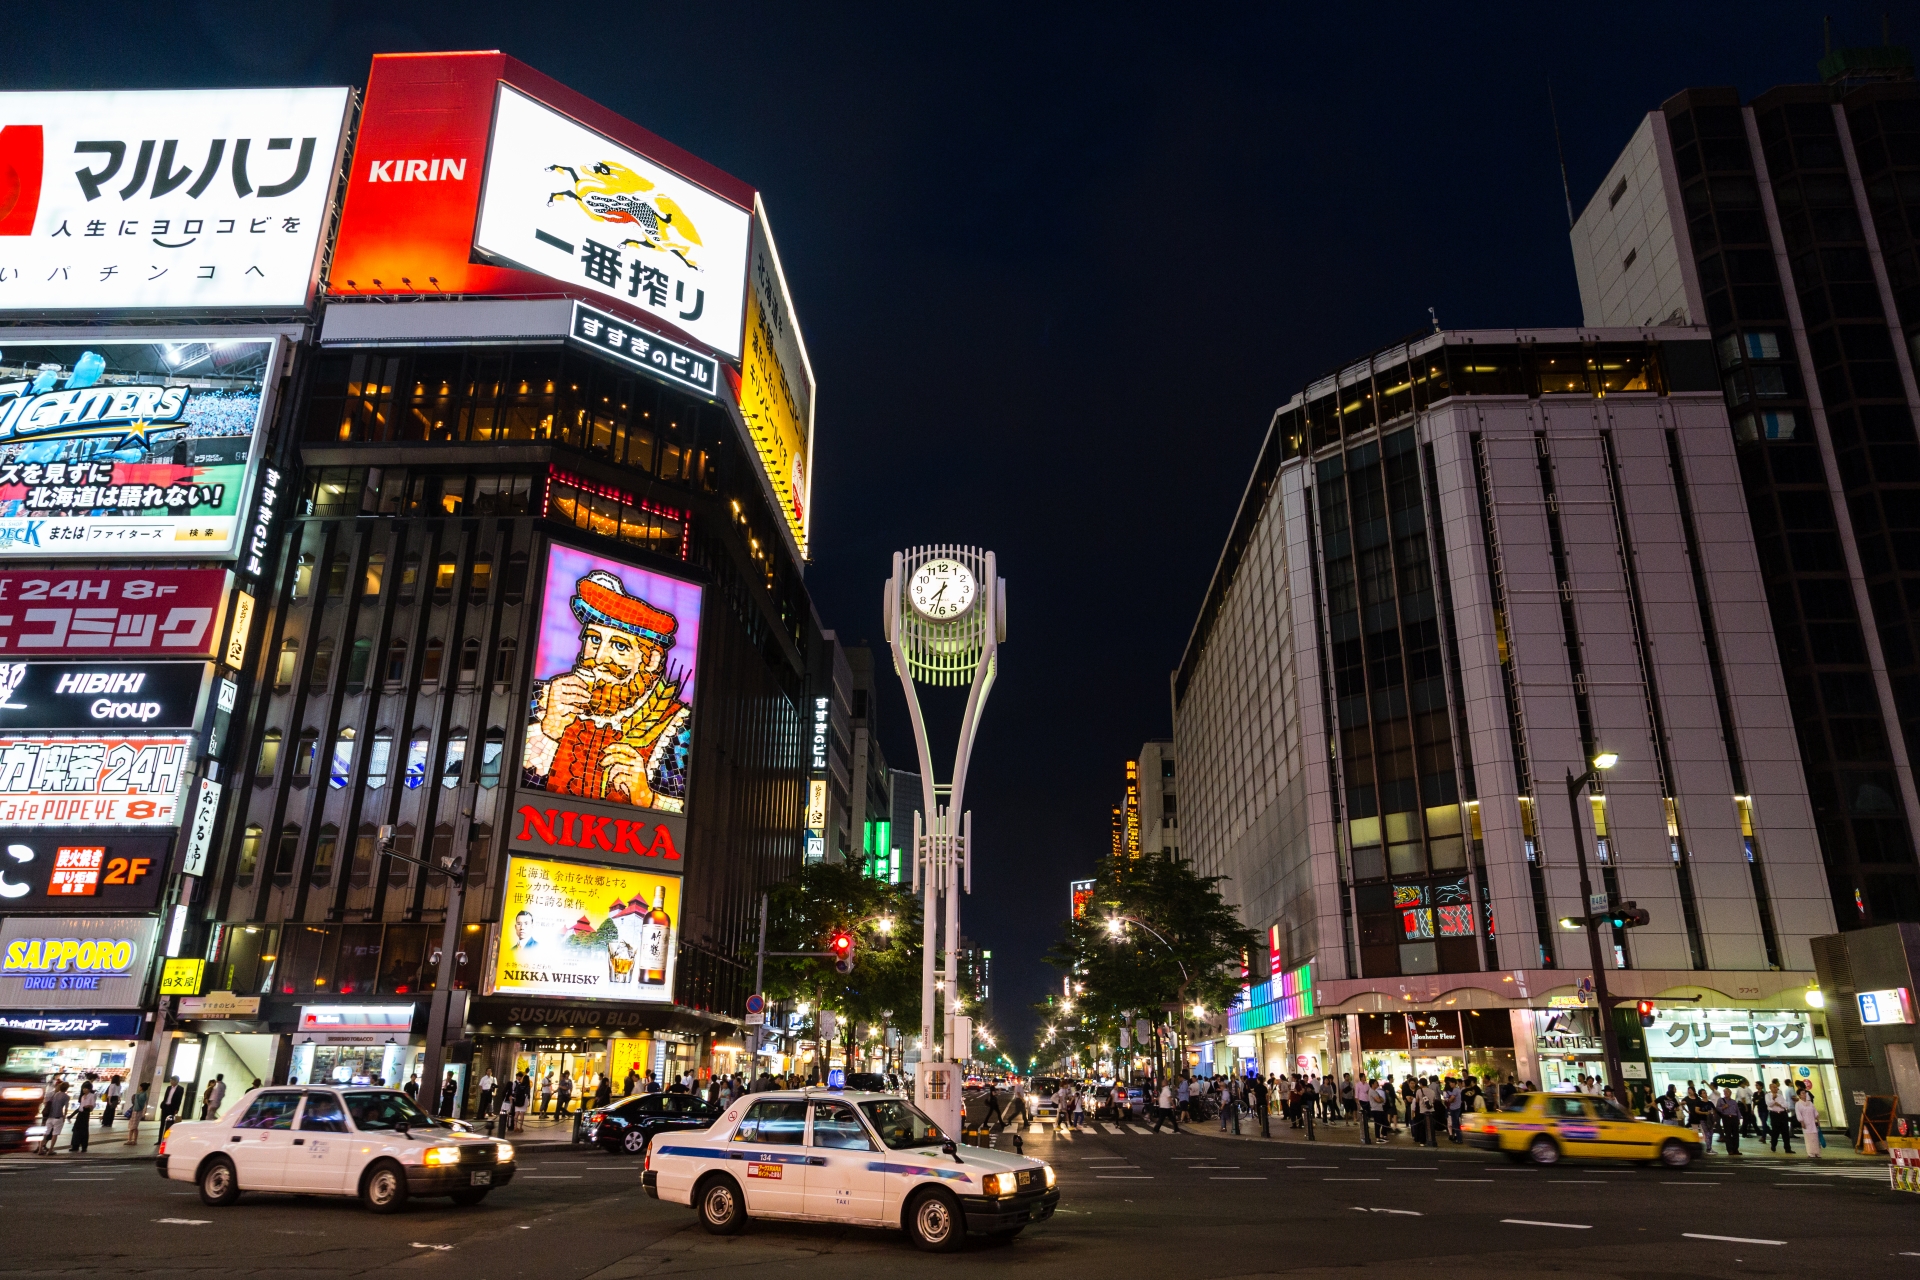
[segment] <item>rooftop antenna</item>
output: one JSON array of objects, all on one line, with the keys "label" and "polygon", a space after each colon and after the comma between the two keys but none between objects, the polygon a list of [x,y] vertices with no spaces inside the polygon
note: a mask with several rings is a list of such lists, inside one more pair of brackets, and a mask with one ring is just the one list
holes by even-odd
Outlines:
[{"label": "rooftop antenna", "polygon": [[1437,318],[1437,314],[1435,308],[1430,306],[1428,310],[1434,333],[1438,333],[1442,331]]},{"label": "rooftop antenna", "polygon": [[1574,226],[1574,217],[1572,209],[1563,147],[1557,120],[1557,114],[1549,77],[1547,84],[1549,103],[1563,188],[1563,197],[1566,207],[1569,230]]}]

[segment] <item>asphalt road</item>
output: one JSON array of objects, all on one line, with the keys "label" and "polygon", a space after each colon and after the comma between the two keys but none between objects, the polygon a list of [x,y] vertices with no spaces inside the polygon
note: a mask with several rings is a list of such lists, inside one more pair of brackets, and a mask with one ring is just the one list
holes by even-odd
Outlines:
[{"label": "asphalt road", "polygon": [[1608,1162],[1533,1169],[1463,1149],[1368,1148],[1332,1143],[1238,1141],[1202,1134],[1089,1134],[1027,1138],[1026,1152],[1055,1162],[1064,1193],[1059,1214],[1010,1243],[937,1258],[915,1252],[897,1232],[756,1222],[735,1238],[707,1236],[687,1208],[656,1203],[639,1190],[637,1161],[563,1148],[525,1148],[517,1181],[473,1209],[420,1200],[398,1216],[372,1216],[350,1200],[248,1195],[232,1208],[207,1209],[188,1185],[160,1180],[150,1162],[10,1160],[0,1165],[0,1203],[7,1226],[0,1275],[239,1275],[281,1270],[316,1277],[384,1271],[473,1280],[619,1280],[750,1267],[843,1280],[908,1274],[1161,1277],[1350,1276],[1358,1265],[1401,1265],[1438,1277],[1526,1271],[1627,1278],[1752,1275],[1920,1276],[1920,1197],[1890,1192],[1882,1168],[1720,1160],[1680,1173]]}]

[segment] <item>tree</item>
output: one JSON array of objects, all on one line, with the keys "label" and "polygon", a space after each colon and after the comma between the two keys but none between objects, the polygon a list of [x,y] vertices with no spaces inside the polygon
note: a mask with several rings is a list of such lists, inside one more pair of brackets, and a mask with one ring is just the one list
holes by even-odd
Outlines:
[{"label": "tree", "polygon": [[1187,861],[1163,852],[1110,862],[1099,873],[1084,916],[1067,921],[1062,940],[1049,952],[1048,961],[1068,973],[1073,995],[1042,1006],[1055,1041],[1041,1051],[1059,1048],[1079,1058],[1098,1045],[1118,1046],[1121,1031],[1144,1018],[1155,1026],[1155,1056],[1164,1076],[1166,1066],[1159,1054],[1162,1028],[1171,1033],[1176,1048],[1183,1043],[1186,1019],[1195,1006],[1216,1011],[1232,1003],[1244,981],[1244,964],[1257,939],[1219,892],[1225,877],[1199,877]]},{"label": "tree", "polygon": [[846,928],[856,938],[853,973],[842,976],[827,957],[768,957],[764,993],[769,1000],[806,1001],[813,1011],[831,1010],[842,1018],[842,1042],[851,1045],[858,1026],[918,1026],[921,982],[920,902],[908,889],[870,878],[854,866],[818,862],[805,866],[795,878],[769,891],[768,951],[825,951],[834,932]]}]

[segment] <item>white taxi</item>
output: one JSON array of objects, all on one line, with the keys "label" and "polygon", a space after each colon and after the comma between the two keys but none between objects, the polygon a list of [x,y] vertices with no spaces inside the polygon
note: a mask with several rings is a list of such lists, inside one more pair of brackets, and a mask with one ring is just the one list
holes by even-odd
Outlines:
[{"label": "white taxi", "polygon": [[197,1184],[202,1201],[213,1206],[230,1205],[245,1191],[357,1196],[371,1211],[397,1212],[413,1196],[449,1196],[458,1205],[473,1205],[513,1178],[512,1144],[469,1133],[423,1111],[402,1091],[382,1088],[263,1087],[246,1093],[220,1119],[176,1122],[163,1138],[155,1163],[162,1178]]},{"label": "white taxi", "polygon": [[710,1129],[699,1134],[665,1135],[650,1146],[642,1181],[647,1194],[663,1201],[694,1206],[706,1229],[720,1235],[738,1231],[747,1217],[856,1224],[905,1230],[919,1248],[935,1251],[956,1249],[969,1234],[1009,1239],[1030,1224],[1051,1218],[1060,1200],[1053,1169],[1043,1162],[986,1148],[959,1147],[916,1107],[897,1096],[865,1092],[809,1089],[752,1094],[736,1099]]}]

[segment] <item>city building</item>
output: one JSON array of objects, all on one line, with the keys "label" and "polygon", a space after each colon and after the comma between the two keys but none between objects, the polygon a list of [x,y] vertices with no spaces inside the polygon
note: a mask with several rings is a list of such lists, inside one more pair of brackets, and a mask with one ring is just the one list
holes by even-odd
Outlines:
[{"label": "city building", "polygon": [[1647,115],[1574,225],[1572,236],[1585,322],[1601,327],[1665,321],[1709,329],[1734,434],[1734,446],[1836,922],[1842,930],[1920,918],[1920,799],[1913,769],[1920,733],[1920,443],[1914,430],[1920,402],[1914,369],[1920,311],[1920,96],[1905,49],[1836,50],[1820,67],[1828,83],[1777,87],[1744,104],[1733,88],[1689,88]]},{"label": "city building", "polygon": [[804,838],[806,863],[845,863],[859,842],[853,810],[853,676],[848,654],[833,631],[822,631],[820,644],[814,652],[809,689],[810,748],[807,779],[807,803]]},{"label": "city building", "polygon": [[977,1031],[988,1026],[992,1017],[992,949],[983,947],[963,933],[958,939],[957,954],[957,966],[963,990],[972,993],[966,1011]]},{"label": "city building", "polygon": [[[1559,919],[1586,915],[1576,857],[1584,850],[1596,896],[1648,909],[1651,923],[1602,938],[1614,995],[1672,1001],[1655,1033],[1626,1036],[1630,1086],[1758,1073],[1755,1024],[1791,1028],[1767,1039],[1784,1065],[1805,1066],[1834,1097],[1824,1020],[1803,998],[1815,975],[1810,942],[1834,919],[1757,556],[1741,499],[1738,461],[1709,336],[1691,328],[1439,332],[1376,353],[1316,382],[1275,413],[1171,687],[1175,746],[1183,776],[1181,848],[1202,874],[1219,875],[1270,953],[1212,1057],[1273,1070],[1508,1073],[1544,1085],[1602,1072],[1598,1023],[1579,986],[1591,972],[1584,930],[1564,931]],[[1570,812],[1562,791],[1601,751],[1620,756]]]},{"label": "city building", "polygon": [[889,880],[893,883],[910,883],[913,879],[915,816],[921,812],[924,803],[922,774],[890,767],[888,773],[890,803],[890,837]]},{"label": "city building", "polygon": [[1155,739],[1142,744],[1136,764],[1136,778],[1139,845],[1145,851],[1176,855],[1180,853],[1179,812],[1176,800],[1175,747],[1170,739]]},{"label": "city building", "polygon": [[877,734],[878,698],[872,650],[863,644],[846,650],[852,680],[850,714],[852,737],[850,776],[853,793],[849,806],[859,823],[860,839],[856,859],[870,876],[897,884],[901,871],[894,853],[892,770],[888,766]]}]

